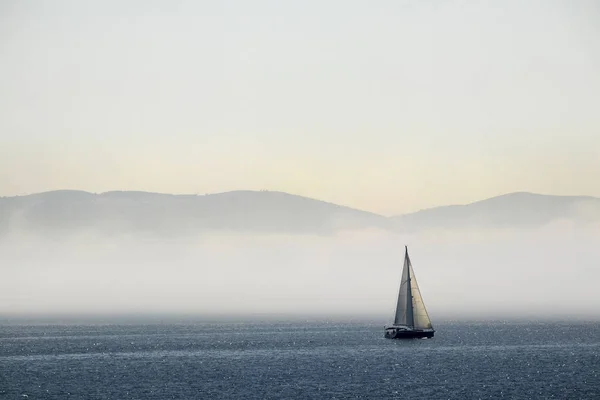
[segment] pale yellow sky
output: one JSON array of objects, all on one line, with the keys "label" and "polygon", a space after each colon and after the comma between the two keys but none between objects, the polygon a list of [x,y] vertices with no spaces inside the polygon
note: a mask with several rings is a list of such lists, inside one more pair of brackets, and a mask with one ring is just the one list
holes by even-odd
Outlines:
[{"label": "pale yellow sky", "polygon": [[137,190],[176,193],[205,193],[244,189],[281,190],[389,215],[440,205],[469,202],[513,191],[600,196],[600,57],[600,8],[595,1],[402,2],[392,1],[271,2],[128,1],[82,2],[62,0],[57,2],[3,1],[0,18],[0,195],[6,196],[60,189],[78,189],[90,191]]}]

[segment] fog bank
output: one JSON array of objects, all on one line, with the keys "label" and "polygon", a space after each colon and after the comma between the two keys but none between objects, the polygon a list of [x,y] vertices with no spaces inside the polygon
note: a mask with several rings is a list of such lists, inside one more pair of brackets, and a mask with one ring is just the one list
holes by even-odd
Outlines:
[{"label": "fog bank", "polygon": [[408,245],[416,276],[432,320],[455,318],[538,318],[542,319],[597,318],[600,307],[600,294],[597,289],[600,272],[600,229],[595,227],[584,229],[559,222],[536,230],[432,231],[409,235],[400,235],[378,230],[345,231],[333,236],[244,234],[223,232],[172,240],[125,237],[102,238],[92,235],[56,240],[11,236],[0,241],[0,315],[21,316],[32,314],[75,313],[85,315],[118,313],[181,314],[213,316],[238,314],[340,316],[387,321],[391,318],[400,278],[404,245]]}]

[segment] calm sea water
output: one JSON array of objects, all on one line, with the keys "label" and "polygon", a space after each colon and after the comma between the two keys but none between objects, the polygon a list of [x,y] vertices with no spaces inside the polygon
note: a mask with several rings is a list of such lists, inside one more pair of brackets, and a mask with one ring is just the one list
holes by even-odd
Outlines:
[{"label": "calm sea water", "polygon": [[0,326],[0,399],[331,399],[552,399],[600,399],[600,323],[454,323],[438,324],[435,339],[399,341],[384,339],[382,326],[371,324],[262,323],[256,324],[132,325]]}]

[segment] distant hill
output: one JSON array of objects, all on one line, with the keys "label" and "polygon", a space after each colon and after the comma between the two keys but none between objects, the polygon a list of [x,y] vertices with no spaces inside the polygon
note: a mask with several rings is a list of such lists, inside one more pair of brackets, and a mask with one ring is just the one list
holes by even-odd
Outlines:
[{"label": "distant hill", "polygon": [[524,192],[517,192],[491,198],[465,205],[455,205],[432,208],[409,214],[391,217],[391,224],[395,229],[403,231],[413,231],[434,228],[456,229],[465,228],[523,228],[539,226],[563,220],[568,220],[578,223],[600,222],[600,198],[585,196],[563,196],[543,195]]},{"label": "distant hill", "polygon": [[32,233],[42,235],[58,236],[87,232],[107,234],[125,233],[175,236],[214,230],[307,234],[312,233],[325,234],[344,229],[364,229],[369,228],[390,229],[400,233],[436,228],[459,229],[467,227],[498,227],[515,228],[539,226],[556,221],[567,219],[580,223],[600,221],[600,199],[580,196],[552,196],[527,193],[513,193],[465,205],[444,206],[389,218],[372,213],[304,197],[273,191],[241,191],[204,195],[176,195],[128,191],[97,194],[80,191],[63,190],[30,195],[0,198],[0,234],[15,233]]},{"label": "distant hill", "polygon": [[90,231],[109,234],[118,233],[143,233],[177,235],[213,230],[300,233],[329,233],[341,229],[359,229],[371,227],[382,227],[387,222],[386,218],[375,214],[304,197],[279,192],[263,191],[241,191],[204,195],[175,195],[129,191],[94,194],[88,192],[63,190],[24,196],[0,198],[0,232],[12,231],[54,234],[69,234],[80,231]]}]

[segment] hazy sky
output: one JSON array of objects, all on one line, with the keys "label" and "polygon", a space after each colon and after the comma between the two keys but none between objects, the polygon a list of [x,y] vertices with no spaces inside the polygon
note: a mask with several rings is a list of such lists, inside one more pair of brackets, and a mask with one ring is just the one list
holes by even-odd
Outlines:
[{"label": "hazy sky", "polygon": [[0,2],[0,196],[69,188],[96,192],[121,189],[182,193],[199,193],[246,189],[273,189],[314,197],[385,214],[398,213],[436,205],[468,202],[512,191],[524,190],[544,193],[600,195],[600,4],[596,1],[350,1],[191,1],[28,1],[6,0]]}]

